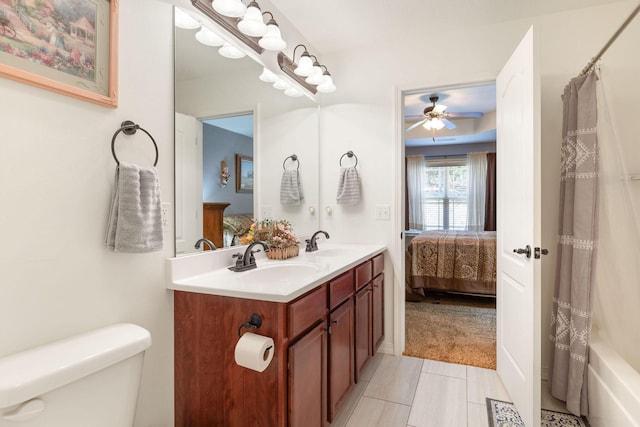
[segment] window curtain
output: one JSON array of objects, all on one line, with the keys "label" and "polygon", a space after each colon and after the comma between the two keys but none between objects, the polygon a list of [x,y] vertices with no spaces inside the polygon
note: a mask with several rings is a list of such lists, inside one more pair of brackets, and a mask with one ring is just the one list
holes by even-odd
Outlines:
[{"label": "window curtain", "polygon": [[597,77],[595,71],[584,76],[576,77],[569,82],[562,95],[563,109],[561,164],[559,241],[557,251],[557,264],[552,314],[551,338],[554,343],[551,388],[553,397],[566,401],[567,409],[575,415],[588,415],[587,384],[588,347],[591,329],[591,287],[597,237],[597,191],[599,171],[598,158],[598,145],[596,131],[597,114],[596,85]]},{"label": "window curtain", "polygon": [[407,179],[408,207],[408,225],[409,229],[423,230],[424,226],[424,216],[422,199],[423,195],[423,189],[422,184],[425,171],[425,160],[423,156],[407,156]]},{"label": "window curtain", "polygon": [[487,172],[486,185],[485,208],[485,220],[484,231],[496,231],[496,153],[487,153]]},{"label": "window curtain", "polygon": [[468,192],[467,215],[467,229],[473,231],[483,231],[485,226],[485,203],[486,189],[487,167],[487,152],[479,152],[477,153],[467,153],[468,177]]}]

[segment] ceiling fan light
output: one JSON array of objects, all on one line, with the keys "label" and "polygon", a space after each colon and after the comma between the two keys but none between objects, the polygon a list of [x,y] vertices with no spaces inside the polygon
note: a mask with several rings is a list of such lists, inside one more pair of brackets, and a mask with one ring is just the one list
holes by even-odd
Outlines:
[{"label": "ceiling fan light", "polygon": [[292,86],[291,85],[282,79],[278,79],[273,85],[273,87],[279,90],[286,90],[290,88]]},{"label": "ceiling fan light", "polygon": [[243,17],[247,9],[241,0],[213,0],[212,5],[213,9],[220,14],[228,17],[237,18]]},{"label": "ceiling fan light", "polygon": [[225,42],[223,46],[218,50],[219,54],[223,56],[224,57],[232,59],[238,59],[242,58],[246,56],[244,52],[228,43]]},{"label": "ceiling fan light", "polygon": [[431,120],[432,122],[432,127],[436,130],[441,130],[445,126],[443,122],[439,118],[435,118]]},{"label": "ceiling fan light", "polygon": [[294,74],[306,77],[310,76],[313,71],[313,62],[308,52],[306,50],[301,56],[299,60],[298,65],[294,70]]},{"label": "ceiling fan light", "polygon": [[179,28],[186,29],[195,29],[199,28],[201,24],[194,18],[186,12],[176,6],[175,11],[175,20],[174,25]]},{"label": "ceiling fan light", "polygon": [[264,36],[259,40],[258,44],[262,47],[267,50],[274,51],[280,51],[286,48],[286,42],[282,38],[280,30],[275,20],[271,19],[267,24],[267,30]]},{"label": "ceiling fan light", "polygon": [[253,37],[261,37],[265,35],[267,31],[267,26],[264,22],[261,10],[257,2],[252,1],[249,5],[244,16],[237,25],[239,30],[246,35]]},{"label": "ceiling fan light", "polygon": [[303,92],[296,88],[292,86],[285,90],[284,94],[291,97],[299,97],[303,95]]},{"label": "ceiling fan light", "polygon": [[427,120],[422,126],[427,130],[431,130],[433,128],[431,120]]},{"label": "ceiling fan light", "polygon": [[210,46],[216,47],[224,45],[224,40],[213,31],[206,27],[202,26],[200,30],[195,34],[195,38],[201,43],[205,45]]}]

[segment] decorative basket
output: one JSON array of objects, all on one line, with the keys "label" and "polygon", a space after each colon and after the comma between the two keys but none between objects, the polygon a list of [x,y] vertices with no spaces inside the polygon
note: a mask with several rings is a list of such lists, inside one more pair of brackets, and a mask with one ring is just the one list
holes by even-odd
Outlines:
[{"label": "decorative basket", "polygon": [[283,260],[289,258],[294,257],[299,255],[299,246],[291,246],[286,248],[270,248],[266,254],[269,259],[279,260]]}]

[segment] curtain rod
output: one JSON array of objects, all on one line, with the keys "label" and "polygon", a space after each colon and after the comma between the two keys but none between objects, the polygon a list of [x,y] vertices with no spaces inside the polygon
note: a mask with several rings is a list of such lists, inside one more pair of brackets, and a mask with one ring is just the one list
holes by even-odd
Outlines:
[{"label": "curtain rod", "polygon": [[640,11],[640,5],[639,3],[629,16],[613,35],[609,40],[597,54],[596,56],[592,58],[579,75],[582,76],[590,72],[596,63],[631,22]]}]

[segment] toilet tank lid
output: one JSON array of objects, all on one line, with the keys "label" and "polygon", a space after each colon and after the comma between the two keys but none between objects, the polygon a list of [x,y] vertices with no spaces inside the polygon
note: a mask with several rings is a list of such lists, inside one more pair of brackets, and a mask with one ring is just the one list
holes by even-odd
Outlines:
[{"label": "toilet tank lid", "polygon": [[134,324],[123,323],[109,326],[54,342],[15,354],[0,359],[0,409],[15,405],[33,398],[60,387],[108,367],[143,351],[151,345],[151,336],[147,330]]}]

